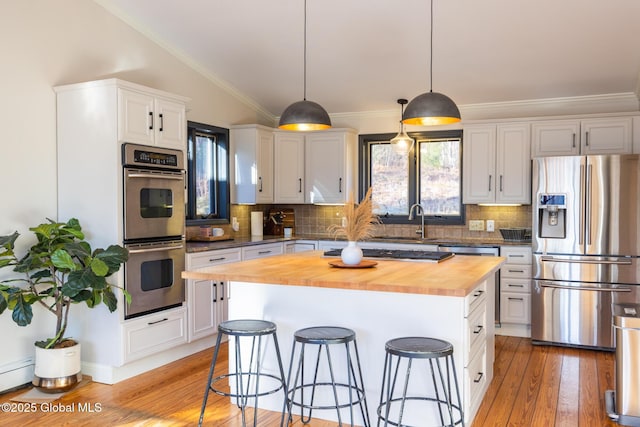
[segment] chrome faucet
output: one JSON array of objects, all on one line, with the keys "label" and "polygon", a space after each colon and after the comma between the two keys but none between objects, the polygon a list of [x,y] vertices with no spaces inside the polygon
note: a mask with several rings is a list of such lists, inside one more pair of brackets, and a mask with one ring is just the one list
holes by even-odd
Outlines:
[{"label": "chrome faucet", "polygon": [[[425,237],[424,215],[424,208],[419,204],[413,204],[410,209],[409,214],[408,220],[410,221],[414,219],[414,210],[418,210],[419,212],[418,213],[421,217],[421,229],[417,231],[416,230],[416,234],[420,234],[422,239],[426,238]],[[420,209],[415,209],[418,208]]]}]

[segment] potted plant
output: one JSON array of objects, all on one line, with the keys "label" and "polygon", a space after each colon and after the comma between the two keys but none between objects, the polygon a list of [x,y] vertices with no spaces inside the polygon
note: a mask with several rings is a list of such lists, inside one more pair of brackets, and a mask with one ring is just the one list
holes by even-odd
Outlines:
[{"label": "potted plant", "polygon": [[378,216],[373,213],[372,189],[370,187],[367,191],[362,201],[358,204],[354,202],[352,194],[344,207],[344,225],[331,225],[328,230],[336,238],[341,236],[346,238],[347,242],[347,246],[341,252],[341,260],[346,265],[356,265],[360,263],[363,257],[361,248],[357,246],[357,241],[372,237],[375,225],[380,224],[380,220]]},{"label": "potted plant", "polygon": [[[38,304],[55,316],[55,336],[36,343],[35,372],[33,384],[44,391],[53,392],[65,391],[75,386],[80,377],[80,344],[71,338],[65,337],[69,316],[69,311],[72,304],[85,303],[90,309],[104,303],[111,313],[117,309],[117,298],[106,279],[118,270],[128,258],[128,251],[121,246],[112,245],[105,249],[92,250],[90,244],[84,240],[84,235],[77,219],[71,219],[65,223],[49,220],[30,229],[38,239],[20,259],[15,253],[15,243],[19,236],[18,232],[5,236],[0,236],[0,268],[11,268],[18,276],[0,280],[0,314],[7,310],[11,311],[14,322],[20,326],[29,326],[33,317],[33,305]],[[123,290],[126,301],[130,303],[130,295]]]}]

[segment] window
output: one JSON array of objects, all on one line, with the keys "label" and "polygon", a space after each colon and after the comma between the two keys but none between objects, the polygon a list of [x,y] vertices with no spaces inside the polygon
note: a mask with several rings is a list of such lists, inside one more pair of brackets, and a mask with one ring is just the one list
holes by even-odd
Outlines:
[{"label": "window", "polygon": [[421,204],[425,210],[425,222],[432,224],[464,224],[464,208],[462,201],[462,130],[451,131],[417,132],[408,134],[416,141],[411,151],[406,155],[397,154],[392,150],[389,142],[396,134],[360,135],[360,143],[361,197],[370,185],[373,189],[373,200],[377,207],[377,213],[385,223],[408,223],[409,208],[416,203]]},{"label": "window", "polygon": [[187,225],[197,225],[229,223],[230,210],[229,165],[229,131],[226,129],[200,123],[188,122],[187,175],[188,196],[187,209]]}]

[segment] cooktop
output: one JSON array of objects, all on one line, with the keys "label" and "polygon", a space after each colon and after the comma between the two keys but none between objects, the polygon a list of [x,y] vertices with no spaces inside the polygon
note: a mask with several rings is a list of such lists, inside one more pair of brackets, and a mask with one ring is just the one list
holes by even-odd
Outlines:
[{"label": "cooktop", "polygon": [[[362,248],[363,257],[368,258],[390,259],[397,260],[428,261],[442,262],[454,256],[454,253],[450,252],[432,251],[410,250],[375,249]],[[324,256],[340,256],[341,249],[332,249],[324,252]]]}]

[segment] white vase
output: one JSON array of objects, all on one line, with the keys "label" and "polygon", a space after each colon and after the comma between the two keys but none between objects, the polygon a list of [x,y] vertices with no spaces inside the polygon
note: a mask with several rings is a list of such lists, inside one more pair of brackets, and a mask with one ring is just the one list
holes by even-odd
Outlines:
[{"label": "white vase", "polygon": [[349,241],[347,247],[343,248],[341,252],[341,258],[342,262],[346,265],[356,265],[361,262],[363,257],[363,253],[360,247],[358,246],[356,241]]}]

